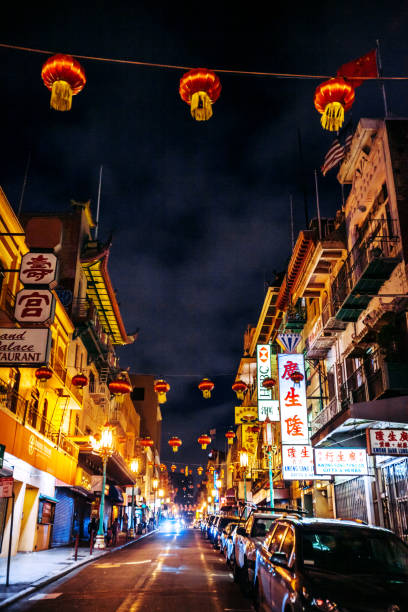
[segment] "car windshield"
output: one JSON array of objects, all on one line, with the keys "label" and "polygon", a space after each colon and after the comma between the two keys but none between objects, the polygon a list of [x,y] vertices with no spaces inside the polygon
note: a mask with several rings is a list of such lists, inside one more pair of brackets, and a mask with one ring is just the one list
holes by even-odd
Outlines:
[{"label": "car windshield", "polygon": [[277,518],[274,516],[265,518],[261,517],[255,518],[254,523],[252,529],[252,537],[265,537],[270,528]]},{"label": "car windshield", "polygon": [[218,526],[219,529],[224,529],[229,523],[234,522],[231,518],[232,517],[225,517],[221,518],[219,523]]},{"label": "car windshield", "polygon": [[369,532],[364,530],[342,528],[336,531],[306,531],[302,533],[303,564],[306,569],[315,569],[321,571],[332,571],[345,574],[375,574],[382,575],[386,574],[401,575],[408,578],[408,548],[396,536]]}]

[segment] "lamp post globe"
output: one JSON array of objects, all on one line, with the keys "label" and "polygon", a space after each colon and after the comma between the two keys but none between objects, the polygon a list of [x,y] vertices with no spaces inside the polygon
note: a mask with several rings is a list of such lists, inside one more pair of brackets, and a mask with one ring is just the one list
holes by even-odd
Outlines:
[{"label": "lamp post globe", "polygon": [[90,441],[93,452],[101,457],[102,461],[103,471],[101,497],[99,513],[99,526],[95,541],[95,549],[104,549],[106,546],[105,542],[104,525],[103,521],[104,517],[105,488],[106,484],[106,471],[108,460],[114,452],[113,427],[107,422],[102,429],[100,434],[94,437],[90,435]]}]

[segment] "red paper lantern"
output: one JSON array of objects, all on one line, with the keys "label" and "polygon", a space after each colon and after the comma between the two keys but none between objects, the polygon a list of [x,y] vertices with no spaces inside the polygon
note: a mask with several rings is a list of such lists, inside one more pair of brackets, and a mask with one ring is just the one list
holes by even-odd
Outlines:
[{"label": "red paper lantern", "polygon": [[299,371],[295,371],[291,374],[290,378],[294,384],[300,384],[304,377],[302,373]]},{"label": "red paper lantern", "polygon": [[197,471],[200,476],[203,472],[203,469],[201,466],[197,468]]},{"label": "red paper lantern", "polygon": [[211,437],[205,434],[203,434],[197,440],[203,450],[205,450],[207,447],[211,442]]},{"label": "red paper lantern", "polygon": [[336,77],[318,85],[315,91],[314,100],[314,104],[317,111],[322,114],[321,124],[323,128],[329,131],[338,131],[344,123],[344,114],[352,107],[355,97],[355,91],[351,84],[340,77]]},{"label": "red paper lantern", "polygon": [[253,425],[251,429],[252,433],[257,434],[260,432],[260,426],[256,425]]},{"label": "red paper lantern", "polygon": [[221,84],[219,78],[213,71],[205,69],[200,68],[193,69],[184,74],[180,81],[179,93],[183,101],[190,105],[191,113],[192,117],[198,121],[204,121],[210,119],[212,115],[212,106],[219,97],[221,90]]},{"label": "red paper lantern", "polygon": [[228,444],[228,445],[232,445],[235,437],[235,434],[233,430],[230,430],[226,432],[225,437],[227,438]]},{"label": "red paper lantern", "polygon": [[202,391],[203,395],[204,398],[207,399],[211,397],[211,392],[214,388],[214,384],[211,380],[207,378],[203,378],[198,385],[198,388]]},{"label": "red paper lantern", "polygon": [[84,70],[81,65],[76,59],[69,55],[61,54],[56,54],[46,60],[42,67],[41,76],[45,85],[51,92],[51,97],[50,104],[53,109],[60,111],[67,111],[71,109],[72,103],[72,96],[78,94],[84,87],[86,83],[86,79]]},{"label": "red paper lantern", "polygon": [[172,436],[168,442],[168,443],[172,448],[173,452],[177,452],[179,447],[182,445],[182,442],[180,438],[174,436],[173,438]]},{"label": "red paper lantern", "polygon": [[118,377],[118,378],[110,382],[108,385],[109,390],[112,395],[120,397],[132,391],[132,387],[130,383],[122,377]]},{"label": "red paper lantern", "polygon": [[175,472],[177,468],[176,465],[172,464],[171,467],[171,471],[174,472]]},{"label": "red paper lantern", "polygon": [[154,390],[157,394],[158,396],[158,400],[159,404],[161,404],[165,403],[167,399],[166,394],[170,389],[170,385],[164,380],[163,379],[159,379],[154,382]]},{"label": "red paper lantern", "polygon": [[276,380],[275,379],[271,377],[266,377],[262,382],[262,386],[267,389],[272,389],[274,388],[276,384]]},{"label": "red paper lantern", "polygon": [[160,464],[159,467],[162,472],[166,470],[166,465],[164,464]]},{"label": "red paper lantern", "polygon": [[72,378],[72,382],[73,386],[82,389],[88,384],[88,378],[83,374],[77,374]]},{"label": "red paper lantern", "polygon": [[[152,438],[148,436],[147,436],[144,438],[140,439],[139,444],[146,449],[154,446],[154,442]],[[149,462],[149,466],[150,464],[152,462]]]},{"label": "red paper lantern", "polygon": [[44,383],[52,377],[52,371],[49,367],[45,366],[41,366],[35,370],[35,376],[40,383]]},{"label": "red paper lantern", "polygon": [[241,400],[244,398],[244,394],[247,389],[248,389],[248,385],[245,382],[241,380],[237,380],[232,386],[232,390],[236,393],[237,397],[237,399]]}]

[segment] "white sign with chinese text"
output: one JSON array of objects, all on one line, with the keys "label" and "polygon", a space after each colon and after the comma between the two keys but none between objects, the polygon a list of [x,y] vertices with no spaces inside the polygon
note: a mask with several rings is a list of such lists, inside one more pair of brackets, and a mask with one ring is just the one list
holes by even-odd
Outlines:
[{"label": "white sign with chinese text", "polygon": [[52,288],[56,285],[57,277],[57,257],[52,253],[29,252],[22,257],[21,266],[19,276],[21,282],[25,285],[46,285]]},{"label": "white sign with chinese text", "polygon": [[368,474],[367,463],[367,454],[365,449],[357,448],[314,448],[315,471],[316,475],[324,475],[355,476]]},{"label": "white sign with chinese text", "polygon": [[55,311],[55,299],[51,291],[47,289],[23,289],[17,293],[16,297],[14,314],[17,321],[24,323],[45,323],[45,322],[53,319]]},{"label": "white sign with chinese text", "polygon": [[51,340],[51,334],[49,329],[0,328],[0,366],[15,365],[30,367],[37,367],[48,362]]},{"label": "white sign with chinese text", "polygon": [[400,429],[367,429],[367,447],[369,455],[408,456],[408,430]]},{"label": "white sign with chinese text", "polygon": [[268,417],[270,421],[280,421],[279,406],[279,400],[258,400],[258,420],[262,422]]},{"label": "white sign with chinese text", "polygon": [[[309,444],[309,439],[307,417],[306,384],[305,376],[304,359],[302,354],[286,354],[278,354],[279,397],[280,403],[282,444]],[[299,374],[297,379],[293,382],[292,377],[295,372]]]},{"label": "white sign with chinese text", "polygon": [[13,489],[13,478],[11,477],[2,477],[4,478],[0,478],[0,498],[7,498],[12,497]]},{"label": "white sign with chinese text", "polygon": [[311,445],[282,445],[281,449],[282,455],[282,474],[284,480],[311,480],[316,478],[314,470],[313,449]]}]

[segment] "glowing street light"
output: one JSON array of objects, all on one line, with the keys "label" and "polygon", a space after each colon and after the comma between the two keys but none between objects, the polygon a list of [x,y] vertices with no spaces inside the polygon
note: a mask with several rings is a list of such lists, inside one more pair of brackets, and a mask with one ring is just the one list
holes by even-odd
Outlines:
[{"label": "glowing street light", "polygon": [[240,452],[240,465],[242,469],[243,467],[244,490],[245,514],[244,512],[245,519],[246,517],[247,519],[247,509],[246,504],[247,500],[246,481],[246,470],[248,466],[248,453],[245,448],[242,448]]},{"label": "glowing street light", "polygon": [[95,542],[95,549],[102,549],[106,547],[105,542],[103,518],[104,512],[106,477],[106,470],[108,459],[114,454],[113,431],[113,427],[107,422],[101,431],[101,433],[94,436],[90,436],[90,442],[94,453],[99,455],[102,459],[103,471],[101,498],[99,512],[99,527]]},{"label": "glowing street light", "polygon": [[[135,492],[134,488],[135,482],[133,482],[132,485],[132,494],[131,517],[131,523],[130,536],[134,538],[135,532]],[[130,467],[131,471],[136,475],[138,473],[139,469],[139,462],[137,458],[132,460]]]}]

